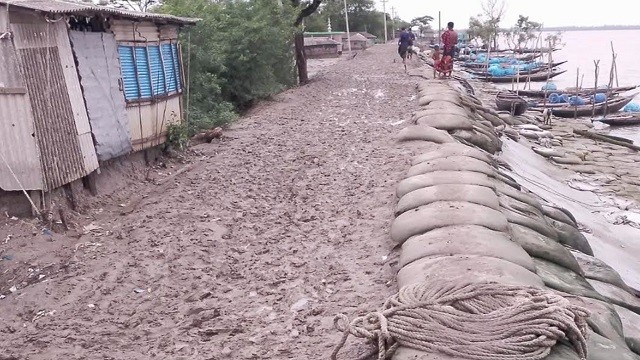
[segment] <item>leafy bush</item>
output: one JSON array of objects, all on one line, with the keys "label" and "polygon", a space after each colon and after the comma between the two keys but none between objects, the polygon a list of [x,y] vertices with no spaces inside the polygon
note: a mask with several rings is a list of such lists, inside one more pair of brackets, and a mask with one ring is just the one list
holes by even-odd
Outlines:
[{"label": "leafy bush", "polygon": [[[182,32],[182,42],[185,70],[189,67],[190,88],[189,123],[185,129],[191,135],[200,130],[213,127],[233,120],[237,117],[237,113],[249,107],[257,100],[266,98],[295,84],[295,67],[292,45],[295,29],[292,25],[295,19],[295,10],[288,1],[282,4],[277,0],[232,0],[222,1],[200,0],[165,0],[158,11],[179,16],[192,17],[202,19],[194,27]],[[187,67],[187,53],[190,57],[190,62]]]}]

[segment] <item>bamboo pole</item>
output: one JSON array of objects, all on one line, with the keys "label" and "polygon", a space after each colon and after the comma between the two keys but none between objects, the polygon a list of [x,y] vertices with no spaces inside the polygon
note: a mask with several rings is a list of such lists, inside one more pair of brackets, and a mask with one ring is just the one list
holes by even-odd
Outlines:
[{"label": "bamboo pole", "polygon": [[[614,65],[613,63],[615,73],[616,87],[619,87],[618,75],[617,68],[617,64],[614,60]],[[613,43],[611,40],[611,45],[612,53],[615,54],[614,47],[613,48]]]},{"label": "bamboo pole", "polygon": [[640,150],[640,146],[634,145],[634,144],[623,141],[616,140],[606,136],[585,130],[577,129],[572,130],[574,133],[597,141],[601,141],[621,146],[626,147],[632,149],[636,151]]},{"label": "bamboo pole", "polygon": [[603,116],[606,117],[608,114],[608,103],[611,96],[612,86],[613,86],[614,74],[614,68],[616,61],[616,55],[612,47],[612,62],[611,66],[610,71],[609,81],[607,89],[607,97],[605,103]]},{"label": "bamboo pole", "polygon": [[578,94],[578,86],[580,71],[578,67],[577,69],[576,84],[575,95],[576,99],[575,97],[574,114],[574,119],[577,119],[577,106],[578,100],[577,102]]},{"label": "bamboo pole", "polygon": [[595,115],[595,108],[598,82],[599,70],[599,64],[600,60],[594,60],[595,70],[595,75],[594,94],[594,98],[592,102],[592,122]]}]

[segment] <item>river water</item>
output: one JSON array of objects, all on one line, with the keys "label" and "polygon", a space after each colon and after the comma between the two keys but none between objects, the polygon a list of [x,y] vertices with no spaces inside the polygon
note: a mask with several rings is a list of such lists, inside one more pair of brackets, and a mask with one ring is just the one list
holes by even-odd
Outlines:
[{"label": "river water", "polygon": [[[561,49],[553,53],[553,62],[568,61],[559,68],[568,71],[554,78],[550,82],[556,84],[559,89],[576,86],[576,78],[583,87],[593,87],[595,83],[595,66],[594,61],[599,61],[598,87],[609,83],[612,60],[612,44],[616,55],[617,81],[614,76],[613,86],[640,85],[640,53],[637,45],[640,38],[640,30],[589,30],[587,31],[571,31],[563,32]],[[610,134],[624,137],[634,140],[636,144],[640,144],[640,126],[610,128],[602,123],[594,122],[595,129],[609,130]],[[640,88],[631,92],[637,92],[634,102],[640,105]],[[544,82],[530,84],[531,89],[540,89]],[[501,88],[511,88],[512,84],[500,84]],[[543,33],[543,38],[548,34]]]}]

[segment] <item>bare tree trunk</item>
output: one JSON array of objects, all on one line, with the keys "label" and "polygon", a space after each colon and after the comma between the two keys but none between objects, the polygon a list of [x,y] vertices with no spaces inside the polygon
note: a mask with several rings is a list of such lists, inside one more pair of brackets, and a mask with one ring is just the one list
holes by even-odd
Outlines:
[{"label": "bare tree trunk", "polygon": [[308,81],[307,60],[304,51],[304,36],[302,32],[297,32],[294,39],[296,64],[298,75],[299,84],[302,85],[306,84]]}]

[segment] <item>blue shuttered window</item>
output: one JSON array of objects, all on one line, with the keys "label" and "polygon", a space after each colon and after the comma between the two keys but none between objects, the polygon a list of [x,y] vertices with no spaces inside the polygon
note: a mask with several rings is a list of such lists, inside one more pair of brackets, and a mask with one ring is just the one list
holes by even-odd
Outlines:
[{"label": "blue shuttered window", "polygon": [[137,79],[133,53],[133,48],[126,46],[119,46],[118,49],[119,54],[123,85],[124,94],[127,101],[132,100],[139,99],[140,95],[138,89]]},{"label": "blue shuttered window", "polygon": [[174,93],[180,92],[182,88],[180,72],[180,58],[178,57],[177,44],[167,44],[158,45],[136,46],[119,45],[118,48],[123,84],[123,88],[126,101],[147,100],[160,96],[165,96]]}]

